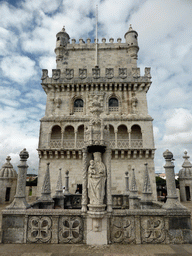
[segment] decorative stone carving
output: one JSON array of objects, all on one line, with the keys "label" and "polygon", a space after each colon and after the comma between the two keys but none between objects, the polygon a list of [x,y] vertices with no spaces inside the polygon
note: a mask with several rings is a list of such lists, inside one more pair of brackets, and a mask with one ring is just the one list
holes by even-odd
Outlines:
[{"label": "decorative stone carving", "polygon": [[141,222],[141,235],[142,243],[161,243],[165,241],[166,237],[165,223],[163,218],[159,217],[153,217],[145,216],[147,217],[142,217]]},{"label": "decorative stone carving", "polygon": [[93,68],[92,70],[92,74],[93,78],[97,79],[100,78],[100,69],[98,68]]},{"label": "decorative stone carving", "polygon": [[26,201],[26,181],[26,177],[28,165],[27,164],[27,160],[29,157],[29,155],[25,148],[20,152],[20,163],[18,166],[19,171],[18,172],[18,176],[16,193],[15,197],[12,203],[6,208],[11,209],[25,209],[29,207],[28,203]]},{"label": "decorative stone carving", "polygon": [[42,75],[41,80],[43,80],[47,78],[48,76],[48,70],[46,69],[42,69]]},{"label": "decorative stone carving", "polygon": [[132,68],[132,74],[134,78],[136,78],[140,77],[140,68]]},{"label": "decorative stone carving", "polygon": [[90,112],[95,116],[99,117],[99,115],[103,112],[103,108],[101,104],[101,100],[102,100],[97,94],[93,94],[95,95],[92,95],[92,98],[90,104]]},{"label": "decorative stone carving", "polygon": [[60,69],[52,69],[52,77],[55,81],[56,80],[60,78]]},{"label": "decorative stone carving", "polygon": [[135,224],[134,217],[113,217],[111,221],[111,239],[112,243],[135,243]]},{"label": "decorative stone carving", "polygon": [[138,100],[135,96],[134,94],[133,97],[131,99],[131,103],[133,114],[137,113],[136,112],[136,108],[138,104]]},{"label": "decorative stone carving", "polygon": [[52,221],[50,217],[43,216],[37,217],[39,216],[30,216],[28,220],[27,237],[28,242],[33,243],[49,243],[51,239],[52,235],[51,226],[52,228]]},{"label": "decorative stone carving", "polygon": [[54,101],[56,105],[56,108],[60,108],[60,106],[62,102],[63,101],[59,98],[56,98]]},{"label": "decorative stone carving", "polygon": [[83,237],[83,222],[81,218],[76,216],[72,217],[64,217],[60,218],[59,223],[59,243],[82,243]]},{"label": "decorative stone carving", "polygon": [[125,79],[127,76],[127,68],[119,68],[119,77],[123,79]]},{"label": "decorative stone carving", "polygon": [[114,77],[114,69],[112,68],[106,68],[105,73],[106,77],[110,79]]},{"label": "decorative stone carving", "polygon": [[145,67],[145,72],[144,76],[150,79],[151,79],[151,68],[149,67]]},{"label": "decorative stone carving", "polygon": [[74,76],[74,69],[66,69],[66,73],[65,71],[66,75],[66,79],[72,79]]},{"label": "decorative stone carving", "polygon": [[87,69],[79,69],[79,78],[84,79],[87,77]]},{"label": "decorative stone carving", "polygon": [[94,158],[94,160],[91,160],[90,163],[88,170],[88,196],[90,200],[90,205],[94,205],[96,206],[103,205],[103,203],[105,192],[106,171],[106,170],[105,166],[101,159],[101,153],[99,152],[95,152],[94,154],[93,152]]},{"label": "decorative stone carving", "polygon": [[82,188],[83,186],[82,195],[82,209],[81,209],[83,213],[87,212],[87,168],[88,164],[87,157],[87,149],[85,148],[81,151],[83,151],[83,164],[82,173],[83,181]]}]

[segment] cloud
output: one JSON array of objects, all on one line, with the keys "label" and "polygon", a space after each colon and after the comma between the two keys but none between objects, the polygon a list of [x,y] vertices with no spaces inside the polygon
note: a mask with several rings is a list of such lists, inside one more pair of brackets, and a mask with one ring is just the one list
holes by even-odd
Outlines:
[{"label": "cloud", "polygon": [[21,84],[25,84],[30,78],[35,79],[37,79],[35,77],[37,74],[37,72],[35,68],[35,61],[31,60],[30,58],[26,56],[14,55],[15,56],[10,56],[4,57],[0,65],[0,66],[5,77],[11,80]]}]

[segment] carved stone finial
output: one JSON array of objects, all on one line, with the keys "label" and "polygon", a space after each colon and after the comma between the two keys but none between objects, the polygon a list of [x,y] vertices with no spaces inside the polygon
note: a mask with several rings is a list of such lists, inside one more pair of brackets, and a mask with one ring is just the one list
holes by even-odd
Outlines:
[{"label": "carved stone finial", "polygon": [[130,31],[134,30],[132,28],[132,24],[130,24],[129,31]]},{"label": "carved stone finial", "polygon": [[137,192],[137,188],[135,176],[135,171],[136,170],[132,169],[133,173],[132,175],[131,188],[130,190],[136,192]]},{"label": "carved stone finial", "polygon": [[145,171],[144,178],[143,193],[149,193],[147,194],[151,193],[150,194],[152,193],[151,188],[150,180],[148,170],[148,163],[145,163],[146,168]]},{"label": "carved stone finial", "polygon": [[10,164],[11,158],[10,156],[7,156],[6,160],[8,164]]},{"label": "carved stone finial", "polygon": [[47,163],[47,169],[44,177],[44,181],[43,183],[41,195],[40,200],[42,201],[47,200],[45,201],[49,200],[53,200],[51,198],[51,191],[50,176],[49,167],[50,163]]},{"label": "carved stone finial", "polygon": [[182,167],[185,168],[191,168],[192,166],[191,162],[187,159],[191,158],[187,155],[187,151],[185,151],[184,154],[183,159],[184,157],[184,161]]},{"label": "carved stone finial", "polygon": [[25,148],[20,152],[19,156],[20,154],[20,160],[22,161],[26,161],[29,157],[29,155],[27,151],[26,152],[26,148]]},{"label": "carved stone finial", "polygon": [[165,160],[172,160],[173,158],[173,156],[172,151],[171,153],[168,149],[163,153],[163,158],[164,156]]},{"label": "carved stone finial", "polygon": [[126,170],[125,175],[128,176],[128,171],[127,172]]},{"label": "carved stone finial", "polygon": [[63,197],[63,190],[62,181],[61,168],[59,170],[58,181],[57,179],[56,193],[54,197]]},{"label": "carved stone finial", "polygon": [[63,26],[62,31],[63,32],[65,32],[65,26]]}]

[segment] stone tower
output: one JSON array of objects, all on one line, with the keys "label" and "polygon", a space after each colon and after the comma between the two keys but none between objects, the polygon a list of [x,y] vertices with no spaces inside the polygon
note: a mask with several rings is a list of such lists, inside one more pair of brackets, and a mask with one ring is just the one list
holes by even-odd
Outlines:
[{"label": "stone tower", "polygon": [[[42,78],[42,87],[47,95],[47,99],[45,115],[41,120],[38,151],[40,160],[39,165],[38,194],[40,197],[43,180],[46,169],[47,162],[50,162],[50,172],[52,193],[54,193],[57,182],[58,170],[62,168],[62,177],[69,170],[69,184],[70,192],[74,193],[77,187],[86,186],[83,182],[83,168],[88,168],[88,163],[93,157],[92,151],[88,152],[87,158],[83,162],[83,148],[89,148],[89,144],[97,146],[102,144],[104,151],[106,150],[110,154],[111,162],[111,178],[110,189],[112,194],[123,194],[125,190],[125,182],[124,178],[125,172],[129,173],[129,180],[132,179],[132,170],[134,167],[138,192],[138,196],[142,194],[145,170],[144,164],[148,162],[148,170],[153,197],[156,201],[156,190],[154,164],[154,154],[155,150],[154,145],[152,118],[148,113],[146,94],[150,87],[151,81],[150,68],[145,68],[144,76],[140,76],[140,68],[137,67],[137,55],[139,50],[138,43],[138,34],[130,27],[125,36],[125,43],[119,37],[115,43],[112,37],[107,43],[104,37],[101,43],[91,42],[91,38],[85,41],[81,38],[77,44],[75,39],[71,40],[64,28],[56,35],[56,48],[55,48],[57,68],[52,70],[52,77],[48,77],[48,70],[43,69]],[[103,162],[107,164],[107,157],[103,156]]]}]

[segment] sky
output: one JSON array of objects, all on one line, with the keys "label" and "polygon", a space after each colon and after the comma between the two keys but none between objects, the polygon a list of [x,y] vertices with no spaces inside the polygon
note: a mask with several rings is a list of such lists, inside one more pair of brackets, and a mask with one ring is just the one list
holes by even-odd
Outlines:
[{"label": "sky", "polygon": [[192,33],[192,0],[117,0],[81,0],[10,0],[8,1],[0,1],[0,132],[0,167],[5,162],[6,156],[10,155],[15,169],[19,163],[19,152],[25,147],[30,155],[28,162],[29,168],[28,173],[37,173],[38,167],[38,154],[37,154],[40,119],[44,116],[46,100],[46,95],[41,87],[41,69],[48,69],[51,76],[51,69],[56,68],[55,55],[54,51],[56,40],[56,33],[60,31],[64,24],[68,34],[77,41],[82,37],[85,41],[89,37],[94,38],[95,32],[95,8],[98,4],[98,39],[105,37],[108,41],[112,37],[116,41],[120,37],[124,43],[124,35],[128,30],[130,24],[138,33],[138,40],[140,49],[138,55],[138,65],[143,76],[145,67],[151,67],[152,81],[151,87],[147,94],[149,114],[153,117],[154,132],[156,153],[155,158],[155,172],[164,172],[164,160],[162,154],[167,149],[173,152],[175,163],[175,172],[179,171],[183,162],[183,153],[186,149],[192,158]]}]

